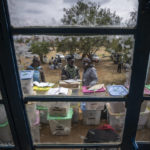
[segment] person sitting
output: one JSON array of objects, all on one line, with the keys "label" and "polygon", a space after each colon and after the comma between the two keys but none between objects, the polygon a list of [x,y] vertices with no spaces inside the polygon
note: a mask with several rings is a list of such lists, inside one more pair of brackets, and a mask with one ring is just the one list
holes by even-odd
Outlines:
[{"label": "person sitting", "polygon": [[61,77],[62,80],[73,79],[80,79],[79,71],[78,67],[74,65],[75,60],[73,55],[68,55],[66,59],[67,59],[67,66],[66,64],[62,70]]},{"label": "person sitting", "polygon": [[91,59],[87,58],[84,58],[83,61],[83,66],[84,70],[82,78],[82,85],[85,86],[90,87],[98,83],[98,79],[96,69],[93,67]]},{"label": "person sitting", "polygon": [[42,67],[40,66],[40,62],[38,58],[35,56],[34,57],[32,61],[32,64],[26,68],[28,69],[26,70],[34,70],[33,79],[33,81],[36,81],[41,82],[39,81],[45,82],[45,77]]}]

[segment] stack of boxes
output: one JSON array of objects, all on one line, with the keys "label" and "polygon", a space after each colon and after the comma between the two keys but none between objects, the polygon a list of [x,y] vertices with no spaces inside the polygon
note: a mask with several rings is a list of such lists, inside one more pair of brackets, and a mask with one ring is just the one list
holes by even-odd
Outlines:
[{"label": "stack of boxes", "polygon": [[72,108],[70,108],[70,103],[62,102],[52,102],[49,107],[48,110],[47,120],[49,121],[50,128],[52,135],[69,135],[69,134],[71,130],[71,123],[73,112]]},{"label": "stack of boxes", "polygon": [[81,104],[81,108],[83,115],[83,123],[86,125],[98,125],[100,123],[101,113],[101,112],[104,108],[104,103],[102,102],[84,102]]},{"label": "stack of boxes", "polygon": [[40,142],[40,123],[39,112],[40,111],[36,110],[36,103],[34,102],[30,103],[29,102],[26,106],[26,111],[27,113],[30,126],[30,128],[32,136],[33,141],[37,143]]},{"label": "stack of boxes", "polygon": [[[126,112],[125,105],[123,102],[114,102],[110,103],[107,103],[108,116],[108,120],[110,125],[115,129],[118,130],[122,130],[124,126]],[[139,119],[138,125],[138,129],[142,129],[147,125],[148,119],[148,115],[149,117],[150,112],[147,107],[147,103],[144,102],[142,105],[140,114]]]},{"label": "stack of boxes", "polygon": [[[28,103],[26,106],[26,108],[28,116],[30,126],[32,137],[34,142],[40,142],[40,129],[39,114],[36,109],[36,103]],[[30,70],[22,70],[24,71],[20,71],[20,75],[22,90],[25,96],[26,95],[33,95],[33,77],[34,71]]]}]

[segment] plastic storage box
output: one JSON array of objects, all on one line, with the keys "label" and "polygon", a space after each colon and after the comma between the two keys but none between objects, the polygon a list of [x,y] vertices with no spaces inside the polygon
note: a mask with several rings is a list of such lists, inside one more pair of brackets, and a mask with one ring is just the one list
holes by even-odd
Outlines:
[{"label": "plastic storage box", "polygon": [[4,124],[3,123],[7,122],[7,117],[5,109],[3,105],[1,103],[0,106],[0,124]]},{"label": "plastic storage box", "polygon": [[31,103],[31,102],[27,104],[26,107],[28,118],[30,125],[34,124],[36,120],[36,110],[37,112],[36,107],[36,103],[34,102]]},{"label": "plastic storage box", "polygon": [[101,112],[101,110],[84,110],[82,111],[83,115],[83,123],[86,125],[96,125],[100,124]]},{"label": "plastic storage box", "polygon": [[47,107],[37,106],[37,110],[39,110],[40,114],[40,123],[47,124],[49,123],[47,119],[48,109]]},{"label": "plastic storage box", "polygon": [[103,102],[86,102],[86,109],[89,110],[103,110],[104,108],[105,103]]},{"label": "plastic storage box", "polygon": [[83,122],[85,125],[98,125],[100,122],[101,114],[101,110],[87,110],[86,107],[86,103],[84,102],[82,103],[81,104],[81,108],[82,112]]},{"label": "plastic storage box", "polygon": [[8,126],[8,121],[7,121],[3,123],[0,123],[0,144],[6,144],[11,143],[9,144],[13,143],[12,137],[9,125]]},{"label": "plastic storage box", "polygon": [[7,117],[4,106],[2,105],[0,105],[0,144],[12,143],[13,140],[12,139],[10,128],[8,122]]},{"label": "plastic storage box", "polygon": [[55,116],[55,117],[59,116],[63,117],[67,116],[67,114],[70,108],[70,103],[68,102],[53,102],[49,103],[49,107],[48,105],[49,109],[49,115],[51,116]]},{"label": "plastic storage box", "polygon": [[111,107],[110,108],[112,113],[125,113],[126,109],[125,107],[125,103],[123,102],[111,102],[109,103]]},{"label": "plastic storage box", "polygon": [[[150,114],[149,112],[147,123],[147,128],[150,128]],[[148,102],[147,107],[147,108],[150,112],[150,102]]]},{"label": "plastic storage box", "polygon": [[38,115],[40,115],[39,111],[36,111],[36,118],[34,124],[33,123],[30,127],[32,138],[34,143],[39,143],[40,141],[40,116]]},{"label": "plastic storage box", "polygon": [[53,136],[54,135],[69,135],[69,134],[71,130],[71,121],[73,113],[73,111],[71,107],[68,112],[66,117],[54,117],[49,115],[47,116],[47,120],[49,120],[50,129]]},{"label": "plastic storage box", "polygon": [[[111,112],[111,103],[108,103],[106,104],[108,112],[108,116],[109,124],[114,128],[117,130],[121,130],[124,126],[125,118],[125,113],[123,112],[119,113],[115,113]],[[146,109],[145,112],[141,112],[140,115],[138,125],[138,129],[140,129],[144,128],[144,127],[146,124],[148,119],[149,113],[150,113],[148,109]]]},{"label": "plastic storage box", "polygon": [[24,94],[28,95],[32,95],[33,93],[33,88],[32,90],[33,82],[33,75],[34,71],[26,70],[22,71],[20,71],[20,76],[22,89]]}]

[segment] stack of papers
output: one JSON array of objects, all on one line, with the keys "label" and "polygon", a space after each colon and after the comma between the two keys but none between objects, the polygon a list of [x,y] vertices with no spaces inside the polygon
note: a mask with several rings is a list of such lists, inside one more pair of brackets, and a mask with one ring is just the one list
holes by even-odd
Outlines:
[{"label": "stack of papers", "polygon": [[40,82],[34,81],[33,84],[34,85],[38,87],[50,87],[54,86],[54,83],[44,82]]},{"label": "stack of papers", "polygon": [[70,83],[76,84],[77,83],[78,84],[82,81],[78,79],[77,80],[71,79],[67,80],[63,80],[64,82],[68,83],[72,84]]},{"label": "stack of papers", "polygon": [[60,95],[60,94],[64,95],[68,95],[69,89],[67,88],[60,87],[58,88],[52,88],[46,93],[49,95]]},{"label": "stack of papers", "polygon": [[96,91],[100,89],[105,88],[104,84],[99,84],[95,85],[89,88],[88,90]]}]

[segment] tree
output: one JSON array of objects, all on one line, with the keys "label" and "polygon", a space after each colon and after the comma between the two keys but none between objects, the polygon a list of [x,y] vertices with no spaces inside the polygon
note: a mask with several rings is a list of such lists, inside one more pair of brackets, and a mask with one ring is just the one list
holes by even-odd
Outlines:
[{"label": "tree", "polygon": [[137,11],[135,9],[134,11],[130,12],[130,19],[128,20],[126,24],[127,24],[127,27],[135,27],[137,22]]},{"label": "tree", "polygon": [[78,44],[78,42],[76,37],[66,37],[68,38],[61,39],[59,40],[58,38],[55,40],[57,49],[57,52],[65,52],[63,53],[69,52],[71,54],[75,54],[73,53],[77,50]]},{"label": "tree", "polygon": [[123,57],[123,63],[126,63],[131,64],[132,53],[133,49],[133,38],[129,36],[125,36],[127,37],[114,37],[111,42],[110,42],[108,46],[108,51],[109,49],[113,50],[108,52],[112,52],[110,53],[114,54],[112,53],[117,54],[121,54]]},{"label": "tree", "polygon": [[41,42],[37,41],[33,41],[35,42],[31,43],[31,46],[29,50],[31,52],[34,54],[38,54],[42,63],[43,63],[43,56],[47,54],[49,51],[49,46],[50,46],[49,42],[43,41]]},{"label": "tree", "polygon": [[[122,19],[118,16],[117,16],[115,12],[111,12],[110,9],[103,8],[102,9],[100,5],[94,2],[84,2],[83,0],[79,0],[72,8],[68,9],[64,9],[65,14],[61,20],[64,25],[91,26],[111,25],[113,25],[120,24],[121,20]],[[96,53],[100,46],[104,46],[106,38],[107,37],[104,36],[100,37],[87,37],[83,38],[83,37],[76,38],[72,38],[71,42],[69,38],[65,38],[64,40],[59,41],[59,46],[57,47],[57,51],[58,51],[62,50],[63,52],[70,51],[68,52],[73,53],[77,52],[82,53],[83,58],[85,56],[91,57],[92,54]]]},{"label": "tree", "polygon": [[111,12],[110,9],[104,8],[100,8],[102,7],[98,4],[94,2],[84,2],[83,0],[79,0],[72,8],[68,9],[66,9],[64,8],[65,15],[64,16],[62,19],[62,23],[65,25],[77,25],[92,26],[109,25],[113,25],[120,24],[121,20],[122,19],[118,16],[117,16],[115,12]]},{"label": "tree", "polygon": [[104,43],[103,41],[104,37],[81,37],[79,41],[78,47],[79,47],[78,49],[80,50],[79,53],[82,53],[82,58],[85,58],[83,57],[88,56],[90,59],[92,55],[96,53],[99,49],[99,47],[103,45]]}]

